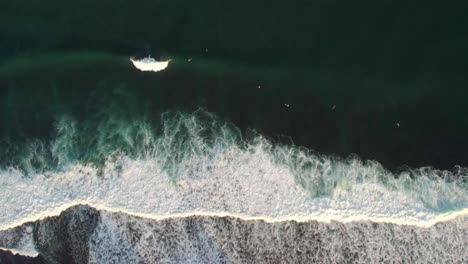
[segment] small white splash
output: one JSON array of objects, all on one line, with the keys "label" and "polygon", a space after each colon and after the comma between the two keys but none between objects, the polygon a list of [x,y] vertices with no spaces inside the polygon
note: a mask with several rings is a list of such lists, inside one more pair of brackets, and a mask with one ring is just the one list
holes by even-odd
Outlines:
[{"label": "small white splash", "polygon": [[130,59],[135,67],[140,70],[143,71],[152,71],[156,72],[164,70],[168,65],[170,60],[166,61],[157,61],[149,56],[148,57],[138,60],[133,60],[132,58]]}]

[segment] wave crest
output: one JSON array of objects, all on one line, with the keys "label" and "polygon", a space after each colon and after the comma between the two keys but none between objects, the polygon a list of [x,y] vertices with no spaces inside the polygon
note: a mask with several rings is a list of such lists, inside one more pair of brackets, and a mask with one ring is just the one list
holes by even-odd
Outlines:
[{"label": "wave crest", "polygon": [[43,216],[57,208],[61,208],[69,204],[86,203],[138,213],[154,215],[168,215],[194,212],[217,213],[229,213],[254,217],[263,217],[274,219],[309,219],[346,221],[369,220],[423,225],[466,210],[468,203],[466,188],[467,170],[458,166],[453,172],[424,168],[408,170],[395,174],[384,169],[377,161],[364,162],[355,157],[344,159],[322,155],[294,145],[275,144],[258,134],[245,139],[235,126],[218,120],[213,114],[202,111],[190,114],[171,112],[163,114],[156,126],[144,119],[129,120],[118,116],[109,116],[105,121],[81,123],[69,117],[63,117],[56,123],[57,133],[54,139],[47,143],[36,141],[31,144],[16,166],[5,167],[0,173],[0,185],[2,189],[0,223],[6,225],[34,216]]}]

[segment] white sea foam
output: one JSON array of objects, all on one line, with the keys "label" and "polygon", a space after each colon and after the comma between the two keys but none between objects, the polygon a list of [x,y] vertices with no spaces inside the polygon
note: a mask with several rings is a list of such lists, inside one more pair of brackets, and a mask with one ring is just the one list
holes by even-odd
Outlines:
[{"label": "white sea foam", "polygon": [[168,65],[170,61],[157,61],[153,58],[149,57],[138,60],[136,60],[130,59],[134,66],[138,69],[142,71],[152,71],[156,72],[164,70]]},{"label": "white sea foam", "polygon": [[160,262],[171,263],[381,263],[466,263],[468,256],[466,249],[466,243],[468,236],[466,219],[462,217],[425,228],[403,225],[377,224],[369,222],[359,222],[347,223],[333,222],[329,223],[315,222],[299,223],[295,221],[287,221],[276,223],[268,223],[264,221],[246,221],[242,219],[228,217],[224,218],[199,216],[184,218],[173,218],[157,221],[145,218],[140,218],[125,214],[101,211],[100,220],[89,241],[89,263],[156,263]]},{"label": "white sea foam", "polygon": [[15,255],[17,254],[19,255],[33,257],[37,257],[39,253],[34,249],[34,244],[30,244],[32,245],[28,245],[26,248],[14,249],[8,248],[4,248],[0,247],[1,250],[8,251]]},{"label": "white sea foam", "polygon": [[[207,215],[228,215],[251,219],[263,219],[269,221],[295,220],[300,221],[312,220],[349,222],[367,220],[417,226],[430,226],[437,222],[448,220],[467,213],[468,197],[463,181],[464,173],[462,169],[458,176],[448,172],[425,169],[394,175],[384,169],[376,162],[364,163],[357,159],[342,161],[327,157],[314,155],[305,150],[290,146],[274,146],[262,137],[249,141],[239,142],[233,139],[229,128],[222,126],[208,140],[202,124],[192,117],[181,116],[162,126],[159,136],[149,136],[152,132],[140,131],[151,128],[140,125],[137,133],[145,144],[143,155],[116,154],[107,160],[102,170],[92,165],[72,162],[65,158],[59,169],[42,172],[27,177],[18,169],[10,168],[0,172],[0,230],[15,226],[24,222],[56,214],[74,204],[84,203],[110,211],[121,211],[149,218],[177,217],[196,214]],[[58,141],[54,143],[55,148],[67,145]],[[127,142],[135,142],[128,134],[124,134]],[[74,140],[67,135],[66,140]]]},{"label": "white sea foam", "polygon": [[[21,236],[19,235],[13,230],[9,230],[2,233],[0,241],[2,242],[0,249],[5,250],[10,250],[13,254],[17,254],[25,256],[36,257],[38,253],[35,248],[33,237],[33,228],[30,226],[26,226],[22,228]],[[4,245],[8,245],[8,248],[3,247]]]}]

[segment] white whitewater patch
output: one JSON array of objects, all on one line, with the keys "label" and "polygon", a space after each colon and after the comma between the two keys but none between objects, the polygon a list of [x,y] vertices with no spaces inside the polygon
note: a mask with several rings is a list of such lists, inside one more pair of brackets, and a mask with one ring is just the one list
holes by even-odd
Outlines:
[{"label": "white whitewater patch", "polygon": [[[74,165],[62,172],[51,172],[26,179],[18,170],[3,171],[0,176],[0,229],[6,229],[30,221],[57,214],[74,204],[88,204],[97,208],[112,211],[121,211],[131,214],[151,218],[181,217],[196,214],[207,215],[232,216],[250,219],[263,219],[269,221],[281,221],[288,220],[305,221],[309,220],[350,222],[355,221],[364,221],[387,222],[401,225],[430,226],[437,222],[452,219],[468,212],[466,194],[460,198],[465,190],[457,190],[447,183],[443,188],[454,190],[449,192],[462,201],[462,206],[447,212],[440,212],[429,208],[409,191],[394,190],[371,180],[354,184],[351,189],[345,186],[337,186],[330,196],[315,197],[298,185],[289,168],[273,163],[268,153],[261,148],[246,151],[236,148],[224,149],[218,156],[206,161],[202,155],[199,160],[191,162],[205,165],[198,168],[200,174],[186,174],[182,171],[177,181],[170,177],[156,159],[131,159],[124,157],[115,162],[108,162],[102,177],[98,176],[97,170],[90,166]],[[362,164],[358,167],[347,166],[351,174],[367,169]],[[436,190],[425,195],[440,196]]]},{"label": "white whitewater patch", "polygon": [[136,60],[130,59],[134,66],[138,69],[142,71],[151,71],[156,72],[164,70],[168,66],[169,62],[170,61],[157,61],[149,56],[148,57],[138,60]]}]

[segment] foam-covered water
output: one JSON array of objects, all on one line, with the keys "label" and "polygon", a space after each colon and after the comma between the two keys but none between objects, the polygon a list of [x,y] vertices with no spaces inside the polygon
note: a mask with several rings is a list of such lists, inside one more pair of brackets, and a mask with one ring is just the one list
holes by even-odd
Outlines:
[{"label": "foam-covered water", "polygon": [[335,222],[328,223],[318,222],[304,222],[288,221],[273,223],[258,220],[254,221],[228,217],[221,218],[204,216],[181,218],[172,218],[156,221],[149,219],[142,219],[132,216],[101,211],[101,220],[90,237],[90,248],[89,263],[123,262],[128,263],[305,263],[466,263],[468,256],[465,249],[468,232],[466,218],[461,217],[447,222],[442,222],[427,228],[411,226],[362,222],[345,223]]},{"label": "foam-covered water", "polygon": [[[70,119],[64,119],[57,124],[57,137],[51,142],[32,149],[40,150],[22,157],[21,166],[4,168],[0,173],[0,225],[2,229],[18,225],[23,222],[55,214],[74,204],[83,203],[113,211],[118,210],[151,218],[156,218],[197,214],[206,215],[230,215],[250,219],[264,219],[268,221],[296,220],[301,221],[311,220],[348,222],[366,220],[423,226],[429,226],[439,221],[447,220],[466,213],[468,205],[468,196],[466,190],[466,169],[458,168],[452,172],[424,168],[408,171],[395,175],[385,170],[376,162],[363,162],[356,158],[343,160],[311,153],[310,151],[293,146],[275,145],[259,135],[243,140],[234,127],[223,123],[208,114],[163,114],[161,124],[155,128],[143,121],[125,122],[113,119],[99,124],[90,138],[84,138],[85,126]],[[95,154],[92,158],[82,154],[84,148]],[[84,140],[93,144],[83,146]],[[99,157],[104,158],[100,164]]]},{"label": "foam-covered water", "polygon": [[[87,206],[79,205],[67,209],[57,216],[50,217],[7,230],[0,230],[0,245],[24,254],[26,246],[31,245],[40,253],[36,263],[303,263],[307,262],[320,263],[399,263],[403,262],[418,263],[466,263],[468,256],[466,245],[468,234],[466,215],[447,221],[437,223],[429,227],[422,227],[365,221],[348,223],[312,221],[300,222],[292,220],[277,222],[269,222],[259,219],[246,219],[230,216],[196,215],[155,219],[144,218],[121,212],[112,212]],[[0,263],[2,260],[2,253],[0,249]]]},{"label": "foam-covered water", "polygon": [[[35,248],[33,236],[33,228],[30,226],[22,226],[22,227],[17,228],[21,230],[10,229],[5,231],[0,235],[1,239],[0,238],[1,244],[0,249],[4,250],[8,250],[15,254],[19,254],[24,256],[37,257],[38,253]],[[3,248],[2,245],[7,245],[9,248]]]}]

